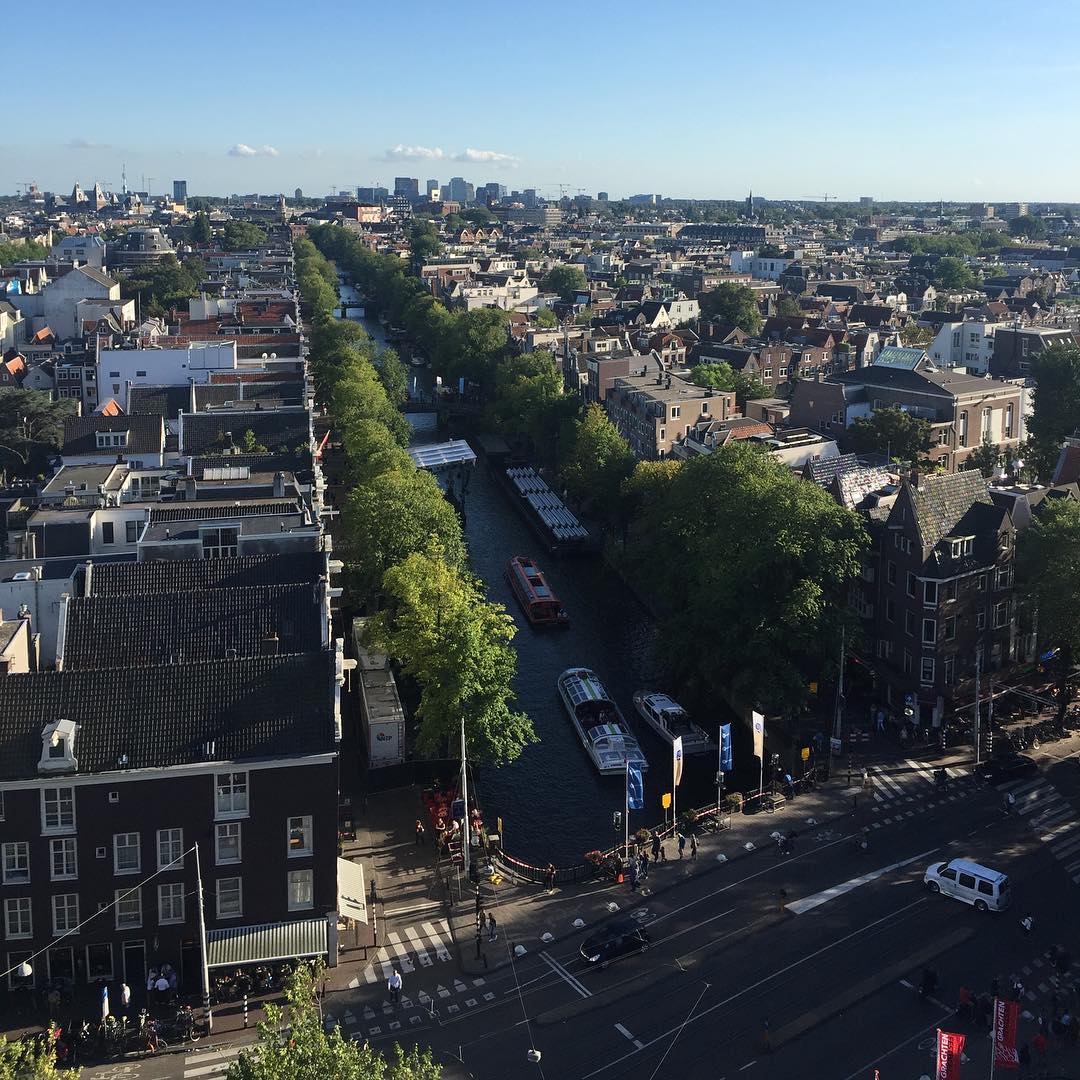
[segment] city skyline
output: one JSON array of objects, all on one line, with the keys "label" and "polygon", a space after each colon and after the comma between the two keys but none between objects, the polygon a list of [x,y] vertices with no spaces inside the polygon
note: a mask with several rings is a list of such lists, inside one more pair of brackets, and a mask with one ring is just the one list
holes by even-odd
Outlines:
[{"label": "city skyline", "polygon": [[[771,199],[872,194],[881,199],[1075,201],[1080,148],[1062,137],[1080,105],[1080,64],[1050,55],[1044,31],[999,2],[952,10],[969,43],[960,51],[929,3],[909,4],[902,24],[893,15],[836,3],[824,12],[782,2],[767,27],[742,10],[684,3],[669,48],[658,49],[644,28],[656,14],[642,5],[583,9],[555,3],[536,19],[537,32],[473,19],[411,27],[404,38],[392,15],[378,9],[338,12],[319,1],[304,8],[309,34],[284,4],[271,3],[256,23],[226,9],[196,3],[188,20],[208,47],[232,42],[229,70],[237,79],[193,80],[177,69],[183,92],[162,78],[162,43],[175,28],[171,14],[147,9],[139,34],[146,47],[125,56],[125,88],[112,109],[76,110],[63,80],[44,80],[36,91],[34,122],[0,138],[0,192],[31,182],[61,193],[77,182],[119,189],[124,163],[131,189],[150,174],[149,188],[164,192],[175,177],[188,179],[190,193],[311,192],[392,183],[394,175],[506,182],[509,187],[629,194],[654,191],[675,198],[743,198],[749,188]],[[1080,12],[1062,3],[1050,3],[1058,40],[1080,29]],[[50,60],[61,70],[74,70],[85,46],[61,37]],[[570,34],[583,48],[552,49],[552,38]],[[690,40],[716,42],[712,50],[686,50]],[[1006,154],[992,148],[1003,141],[1028,150]],[[288,42],[287,64],[272,62]]]}]

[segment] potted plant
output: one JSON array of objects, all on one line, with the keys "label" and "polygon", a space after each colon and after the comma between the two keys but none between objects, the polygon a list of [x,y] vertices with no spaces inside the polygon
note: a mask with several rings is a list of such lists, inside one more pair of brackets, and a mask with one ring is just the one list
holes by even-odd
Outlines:
[{"label": "potted plant", "polygon": [[604,867],[606,858],[604,852],[597,850],[592,850],[584,854],[584,861],[589,868],[593,876],[599,874]]},{"label": "potted plant", "polygon": [[735,792],[726,794],[724,802],[726,809],[729,814],[737,814],[742,812],[743,804],[743,797],[741,793]]}]

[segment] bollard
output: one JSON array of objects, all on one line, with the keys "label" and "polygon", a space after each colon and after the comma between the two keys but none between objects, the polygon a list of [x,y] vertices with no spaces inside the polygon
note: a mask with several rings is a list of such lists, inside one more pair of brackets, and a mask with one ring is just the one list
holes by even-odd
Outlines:
[{"label": "bollard", "polygon": [[243,998],[243,1026],[246,1030],[248,1026],[248,1010],[249,1006],[248,997],[246,993]]}]

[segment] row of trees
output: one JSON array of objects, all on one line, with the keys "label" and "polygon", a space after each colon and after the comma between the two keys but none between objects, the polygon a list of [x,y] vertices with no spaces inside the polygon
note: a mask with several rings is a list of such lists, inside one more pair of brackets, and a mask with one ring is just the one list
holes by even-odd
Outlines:
[{"label": "row of trees", "polygon": [[171,254],[158,261],[136,267],[120,281],[122,298],[139,300],[141,316],[163,316],[174,305],[186,305],[189,298],[197,293],[206,273],[205,266],[200,259],[190,256],[180,262]]},{"label": "row of trees", "polygon": [[515,625],[502,607],[485,601],[481,584],[469,571],[461,522],[431,473],[416,468],[406,449],[410,428],[399,407],[405,396],[395,392],[399,361],[390,349],[379,350],[359,325],[335,318],[337,274],[329,260],[306,238],[295,243],[297,273],[303,303],[310,313],[312,332],[310,359],[321,398],[328,402],[347,458],[349,494],[342,510],[342,531],[350,591],[356,603],[378,609],[369,624],[369,642],[399,660],[403,673],[415,680],[420,692],[416,745],[423,754],[444,755],[456,748],[459,725],[464,717],[470,756],[500,764],[514,760],[535,737],[529,718],[511,709],[516,656],[510,645]]}]

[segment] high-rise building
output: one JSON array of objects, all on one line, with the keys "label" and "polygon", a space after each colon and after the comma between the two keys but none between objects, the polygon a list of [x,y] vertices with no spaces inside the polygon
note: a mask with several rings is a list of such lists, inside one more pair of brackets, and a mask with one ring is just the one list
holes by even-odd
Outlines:
[{"label": "high-rise building", "polygon": [[507,194],[507,187],[497,182],[489,182],[476,191],[479,199],[485,200],[489,203],[499,202],[505,199]]},{"label": "high-rise building", "polygon": [[428,179],[426,182],[426,201],[431,202],[437,202],[439,198],[440,185],[437,179]]},{"label": "high-rise building", "polygon": [[522,193],[524,206],[527,210],[537,208],[538,202],[536,189],[525,189]]},{"label": "high-rise building", "polygon": [[869,206],[873,205],[874,201],[874,196],[860,196],[859,201],[860,205],[865,206]]},{"label": "high-rise building", "polygon": [[403,195],[414,203],[419,201],[419,180],[416,178],[402,177],[395,177],[394,184],[394,196]]},{"label": "high-rise building", "polygon": [[609,201],[609,196],[608,192],[604,191],[600,191],[597,196],[597,200],[601,202],[605,202]]},{"label": "high-rise building", "polygon": [[173,180],[173,203],[186,203],[187,199],[187,180]]},{"label": "high-rise building", "polygon": [[389,191],[386,187],[378,186],[371,186],[369,187],[357,187],[356,192],[356,198],[359,203],[373,205],[387,202],[389,198]]},{"label": "high-rise building", "polygon": [[303,199],[303,193],[301,188],[297,187],[294,192],[294,199],[299,201],[299,200]]},{"label": "high-rise building", "polygon": [[472,184],[466,181],[461,177],[452,177],[447,185],[449,197],[449,201],[457,202],[463,205],[466,205],[474,200],[474,189]]}]

